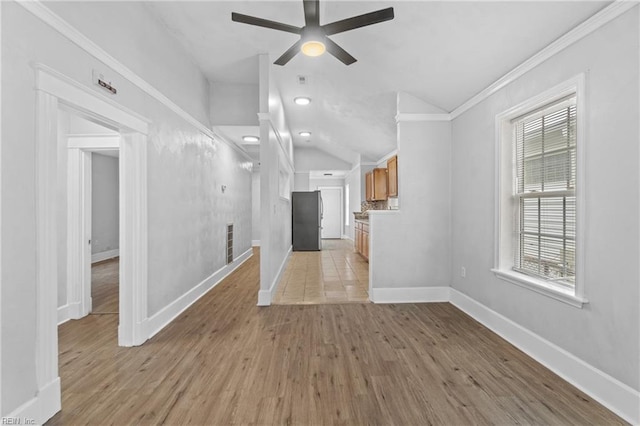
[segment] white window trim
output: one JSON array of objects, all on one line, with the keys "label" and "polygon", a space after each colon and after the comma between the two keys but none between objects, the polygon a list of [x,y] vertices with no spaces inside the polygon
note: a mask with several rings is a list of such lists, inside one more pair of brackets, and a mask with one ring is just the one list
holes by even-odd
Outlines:
[{"label": "white window trim", "polygon": [[[511,108],[496,116],[495,128],[496,142],[495,209],[494,269],[490,269],[498,278],[579,308],[588,302],[584,293],[584,231],[587,218],[585,206],[585,178],[586,120],[587,116],[585,82],[585,74],[580,74],[534,97]],[[514,227],[517,210],[513,195],[514,191],[513,136],[511,121],[515,118],[572,94],[576,94],[577,120],[577,139],[576,238],[576,271],[575,286],[573,290],[559,284],[513,271],[513,261]]]}]

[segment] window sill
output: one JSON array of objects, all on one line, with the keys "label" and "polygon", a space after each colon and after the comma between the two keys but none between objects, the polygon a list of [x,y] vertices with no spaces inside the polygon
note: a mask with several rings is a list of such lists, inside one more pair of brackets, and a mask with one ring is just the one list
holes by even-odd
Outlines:
[{"label": "window sill", "polygon": [[492,271],[495,275],[498,278],[528,289],[578,308],[582,308],[584,304],[588,303],[587,299],[580,297],[574,295],[571,290],[553,284],[546,281],[508,270],[492,269]]}]

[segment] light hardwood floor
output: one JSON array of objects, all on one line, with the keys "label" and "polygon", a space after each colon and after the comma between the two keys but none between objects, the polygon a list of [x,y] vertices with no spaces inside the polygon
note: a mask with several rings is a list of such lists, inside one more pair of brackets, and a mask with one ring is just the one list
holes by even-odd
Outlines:
[{"label": "light hardwood floor", "polygon": [[147,343],[140,347],[124,348],[117,347],[117,315],[92,315],[77,321],[70,321],[59,327],[60,371],[62,382],[62,410],[48,424],[130,424],[261,425],[282,424],[305,425],[338,424],[422,425],[509,424],[623,424],[621,420],[581,392],[448,303],[380,305],[371,304],[299,305],[256,307],[259,284],[259,255],[255,255]]},{"label": "light hardwood floor", "polygon": [[93,264],[91,270],[91,280],[92,314],[117,314],[119,311],[119,258],[115,258]]},{"label": "light hardwood floor", "polygon": [[368,264],[359,254],[355,253],[352,240],[323,240],[323,251],[293,252],[273,300],[274,304],[368,303],[368,283],[369,279]]}]

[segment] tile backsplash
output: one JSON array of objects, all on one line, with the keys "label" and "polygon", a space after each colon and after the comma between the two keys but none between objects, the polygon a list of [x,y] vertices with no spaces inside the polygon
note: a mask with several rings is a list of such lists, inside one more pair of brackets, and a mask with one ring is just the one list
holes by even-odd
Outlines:
[{"label": "tile backsplash", "polygon": [[369,210],[387,210],[388,208],[387,201],[385,200],[383,201],[362,201],[361,204],[361,211],[363,212]]}]

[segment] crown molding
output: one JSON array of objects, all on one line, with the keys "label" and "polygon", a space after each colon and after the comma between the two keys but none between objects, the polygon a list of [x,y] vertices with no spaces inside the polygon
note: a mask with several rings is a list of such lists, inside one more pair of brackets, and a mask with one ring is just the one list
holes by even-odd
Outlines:
[{"label": "crown molding", "polygon": [[94,42],[52,11],[39,0],[31,0],[29,1],[18,1],[17,3],[89,54],[111,68],[131,83],[168,108],[188,123],[210,138],[224,143],[248,160],[251,160],[250,156],[238,145],[217,133],[202,123],[125,65],[107,52]]},{"label": "crown molding", "polygon": [[639,4],[637,0],[617,0],[565,34],[513,69],[486,88],[456,108],[449,114],[453,120],[471,108],[489,97],[516,80],[542,63],[583,38]]},{"label": "crown molding", "polygon": [[443,121],[451,121],[451,115],[447,113],[398,113],[395,118],[396,123],[407,122],[420,122]]}]

